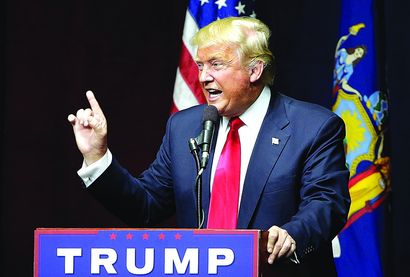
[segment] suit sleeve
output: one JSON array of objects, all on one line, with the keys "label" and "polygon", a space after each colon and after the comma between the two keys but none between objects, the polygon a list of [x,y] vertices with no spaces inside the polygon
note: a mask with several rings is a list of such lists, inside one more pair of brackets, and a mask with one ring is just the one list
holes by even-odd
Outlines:
[{"label": "suit sleeve", "polygon": [[299,258],[302,259],[311,252],[319,251],[324,244],[329,245],[330,242],[343,227],[346,222],[350,203],[350,198],[348,190],[348,186],[349,172],[346,167],[343,142],[345,134],[345,130],[343,122],[338,116],[332,115],[329,119],[324,122],[313,139],[304,163],[301,180],[300,195],[301,201],[299,205],[298,212],[292,217],[291,221],[282,226],[295,240],[297,244],[297,248],[296,252]]},{"label": "suit sleeve", "polygon": [[128,171],[121,166],[115,158],[107,169],[88,189],[90,193],[108,209],[130,226],[140,227],[145,226],[151,226],[156,224],[171,216],[175,211],[175,207],[171,169],[169,145],[169,135],[171,123],[173,116],[168,121],[165,135],[155,160],[138,178],[133,177]]}]

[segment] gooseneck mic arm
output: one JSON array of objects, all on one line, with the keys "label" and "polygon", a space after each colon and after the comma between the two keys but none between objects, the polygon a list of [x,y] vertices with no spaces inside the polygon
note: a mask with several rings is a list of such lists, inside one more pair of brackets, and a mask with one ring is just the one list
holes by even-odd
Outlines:
[{"label": "gooseneck mic arm", "polygon": [[195,181],[195,189],[197,209],[197,213],[198,229],[201,229],[203,225],[204,217],[204,213],[202,207],[202,198],[201,194],[202,182],[202,174],[203,170],[200,165],[200,160],[198,152],[199,149],[196,140],[192,138],[190,138],[188,144],[189,142],[190,151],[194,158],[196,166],[197,172],[196,180]]}]

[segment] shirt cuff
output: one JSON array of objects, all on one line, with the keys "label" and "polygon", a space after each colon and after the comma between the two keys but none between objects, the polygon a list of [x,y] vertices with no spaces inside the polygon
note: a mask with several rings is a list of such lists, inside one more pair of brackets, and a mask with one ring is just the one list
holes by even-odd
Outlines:
[{"label": "shirt cuff", "polygon": [[77,171],[77,173],[83,181],[86,187],[88,187],[108,168],[112,161],[112,155],[109,149],[108,149],[104,156],[102,158],[88,166],[87,165],[83,160],[82,168]]}]

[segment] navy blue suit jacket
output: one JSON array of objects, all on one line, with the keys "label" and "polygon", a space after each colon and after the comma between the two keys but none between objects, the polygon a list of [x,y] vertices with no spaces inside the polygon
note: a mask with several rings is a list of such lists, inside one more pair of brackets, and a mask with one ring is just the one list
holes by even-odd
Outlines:
[{"label": "navy blue suit jacket", "polygon": [[[269,108],[262,125],[252,154],[245,179],[238,218],[238,228],[257,229],[267,230],[274,225],[284,228],[295,239],[297,246],[297,254],[302,263],[308,266],[302,270],[304,276],[314,275],[318,272],[325,273],[324,264],[331,263],[330,271],[334,271],[331,249],[331,240],[345,224],[350,202],[347,184],[349,175],[345,165],[343,142],[345,133],[343,121],[336,115],[320,106],[296,100],[278,93],[272,93]],[[88,189],[106,206],[131,226],[151,226],[175,214],[178,228],[197,228],[195,187],[196,167],[188,146],[188,140],[198,135],[202,129],[202,114],[205,106],[201,105],[177,113],[169,118],[163,141],[156,158],[149,168],[136,179],[114,160],[107,170]],[[203,173],[203,205],[206,223],[210,197],[209,183],[210,166]],[[280,139],[278,144],[272,143],[272,138]],[[213,158],[211,152],[210,165]]]}]

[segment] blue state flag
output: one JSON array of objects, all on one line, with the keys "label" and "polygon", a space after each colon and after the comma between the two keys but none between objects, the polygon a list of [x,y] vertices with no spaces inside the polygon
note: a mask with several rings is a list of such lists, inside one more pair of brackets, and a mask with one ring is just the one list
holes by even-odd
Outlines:
[{"label": "blue state flag", "polygon": [[345,140],[346,162],[350,172],[349,190],[352,201],[347,224],[333,242],[334,257],[339,276],[364,276],[368,277],[384,275],[383,260],[383,249],[385,222],[384,203],[390,189],[390,159],[385,147],[385,139],[387,127],[388,105],[388,98],[386,92],[382,90],[382,73],[383,67],[380,57],[381,50],[376,40],[378,30],[375,27],[375,15],[377,11],[373,0],[343,0],[340,27],[340,37],[335,48],[335,61],[333,91],[334,98],[333,111],[343,119],[346,125],[346,136]]}]

